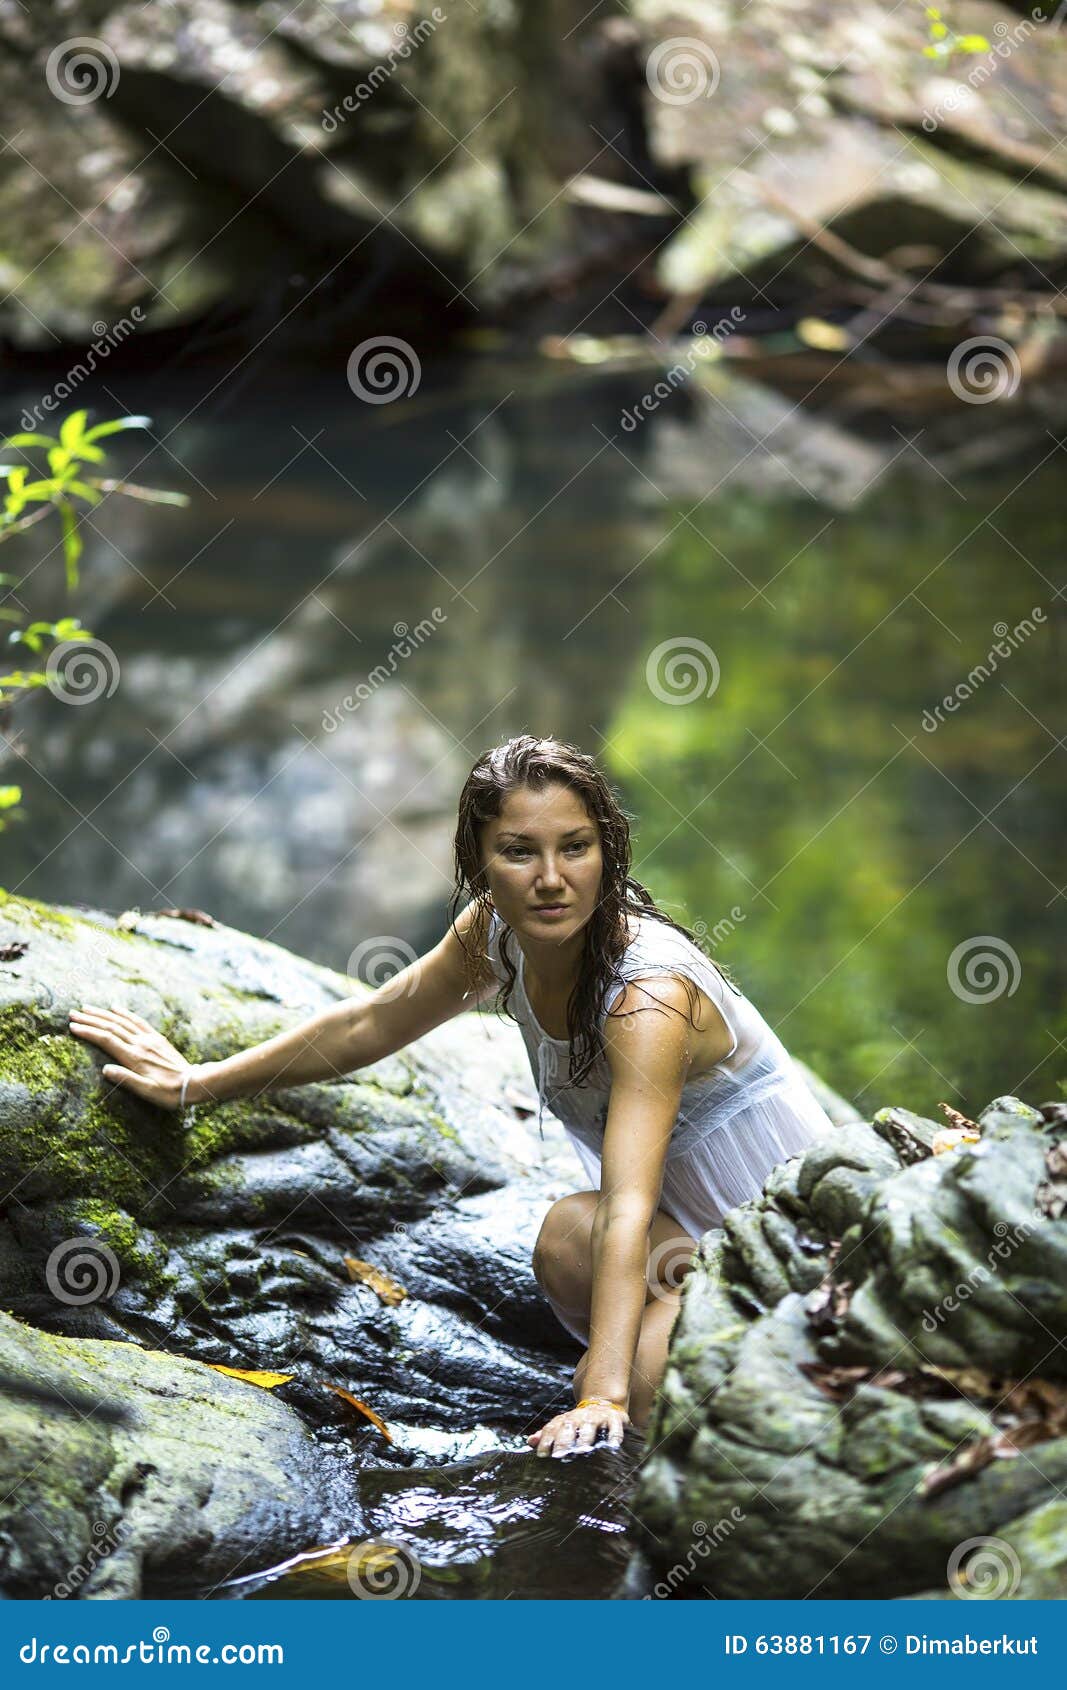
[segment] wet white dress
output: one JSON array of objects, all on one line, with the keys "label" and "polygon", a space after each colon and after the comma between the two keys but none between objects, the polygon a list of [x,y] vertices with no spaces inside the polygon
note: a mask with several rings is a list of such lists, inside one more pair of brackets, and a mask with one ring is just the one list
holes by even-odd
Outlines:
[{"label": "wet white dress", "polygon": [[[760,1193],[770,1169],[807,1148],[833,1127],[780,1040],[746,996],[730,984],[687,936],[635,908],[630,919],[637,932],[616,967],[621,978],[607,991],[601,1021],[625,989],[623,983],[658,975],[683,975],[695,983],[719,1009],[733,1040],[732,1049],[711,1071],[685,1084],[667,1154],[659,1204],[694,1238],[720,1223],[728,1210]],[[488,958],[499,981],[507,980],[498,948],[503,941],[517,977],[508,1008],[518,1022],[538,1086],[539,1116],[546,1105],[566,1129],[593,1189],[600,1187],[600,1157],[610,1092],[610,1069],[602,1052],[583,1084],[574,1087],[567,1079],[570,1043],[546,1034],[537,1022],[525,992],[523,951],[494,911],[488,938]],[[563,1320],[576,1337],[587,1338]]]}]

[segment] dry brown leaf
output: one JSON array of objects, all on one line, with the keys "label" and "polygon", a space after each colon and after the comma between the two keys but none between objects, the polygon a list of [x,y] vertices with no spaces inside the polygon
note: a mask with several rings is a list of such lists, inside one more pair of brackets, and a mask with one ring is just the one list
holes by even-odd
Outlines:
[{"label": "dry brown leaf", "polygon": [[220,1373],[243,1380],[264,1389],[271,1389],[291,1381],[296,1376],[267,1371],[237,1369],[219,1364],[205,1364]]},{"label": "dry brown leaf", "polygon": [[373,1410],[347,1390],[333,1384],[326,1382],[326,1388],[338,1395],[351,1406],[367,1417],[382,1433],[389,1443],[394,1440],[385,1423]]},{"label": "dry brown leaf", "polygon": [[25,954],[28,948],[28,943],[24,941],[13,941],[8,943],[0,944],[0,962],[6,962],[16,960]]},{"label": "dry brown leaf", "polygon": [[206,912],[193,908],[179,908],[169,907],[156,910],[150,913],[156,916],[174,918],[209,927],[215,927],[219,925],[218,920]]},{"label": "dry brown leaf", "polygon": [[389,1306],[396,1306],[408,1296],[408,1292],[394,1280],[372,1264],[354,1257],[346,1255],[343,1259],[351,1279],[367,1284],[376,1293],[383,1304]]},{"label": "dry brown leaf", "polygon": [[973,1133],[980,1138],[981,1130],[979,1125],[945,1102],[941,1101],[937,1105],[945,1114],[949,1121],[951,1127]]}]

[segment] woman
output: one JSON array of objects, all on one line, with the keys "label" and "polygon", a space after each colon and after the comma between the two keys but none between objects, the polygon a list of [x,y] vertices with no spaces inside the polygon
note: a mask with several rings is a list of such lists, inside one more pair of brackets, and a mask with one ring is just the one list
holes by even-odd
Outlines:
[{"label": "woman", "polygon": [[732,1207],[758,1194],[771,1167],[805,1148],[831,1125],[755,1007],[630,874],[629,823],[593,758],[556,740],[521,736],[480,756],[462,790],[455,841],[456,880],[450,928],[440,943],[377,991],[332,1005],[296,1028],[221,1061],[192,1065],[140,1016],[86,1005],[71,1015],[70,1031],[99,1045],[110,1059],[102,1075],[165,1107],[233,1098],[346,1074],[390,1055],[462,1011],[497,998],[520,1026],[538,1084],[539,1118],[546,1100],[568,1131],[591,1185],[552,1204],[534,1250],[534,1274],[563,1325],[586,1347],[573,1376],[577,1406],[553,1417],[528,1439],[542,1457],[591,1447],[602,1433],[617,1446],[627,1423],[645,1429],[696,1240]]}]

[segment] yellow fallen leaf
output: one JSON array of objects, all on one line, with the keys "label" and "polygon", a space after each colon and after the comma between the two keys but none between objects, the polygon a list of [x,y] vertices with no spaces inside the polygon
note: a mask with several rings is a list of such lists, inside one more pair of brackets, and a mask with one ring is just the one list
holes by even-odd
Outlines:
[{"label": "yellow fallen leaf", "polygon": [[271,1389],[289,1382],[294,1376],[274,1372],[236,1369],[219,1364],[205,1364],[215,1370],[225,1375],[241,1379],[264,1389]]},{"label": "yellow fallen leaf", "polygon": [[385,1423],[377,1414],[364,1403],[344,1388],[326,1382],[326,1387],[367,1417],[382,1433],[388,1441],[393,1442],[394,1440]]},{"label": "yellow fallen leaf", "polygon": [[848,349],[852,343],[852,338],[848,331],[839,326],[814,317],[804,317],[796,323],[794,332],[803,344],[819,350],[835,351]]},{"label": "yellow fallen leaf", "polygon": [[344,1262],[352,1280],[363,1282],[376,1292],[382,1303],[388,1306],[396,1306],[408,1296],[408,1292],[401,1286],[372,1264],[351,1256],[344,1256]]}]

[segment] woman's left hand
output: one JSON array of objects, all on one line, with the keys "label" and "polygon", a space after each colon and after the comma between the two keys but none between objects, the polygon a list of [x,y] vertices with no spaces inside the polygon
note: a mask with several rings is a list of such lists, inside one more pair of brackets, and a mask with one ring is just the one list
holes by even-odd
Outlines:
[{"label": "woman's left hand", "polygon": [[629,1414],[617,1407],[604,1405],[589,1405],[583,1408],[574,1407],[555,1416],[540,1430],[529,1435],[526,1441],[534,1446],[538,1457],[562,1457],[572,1450],[588,1450],[596,1444],[600,1429],[605,1428],[607,1435],[605,1441],[607,1447],[621,1447],[624,1427],[630,1424]]}]

